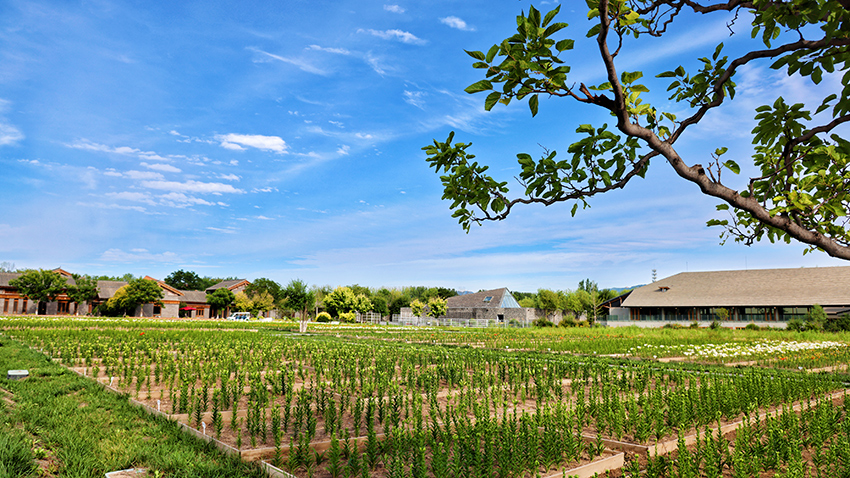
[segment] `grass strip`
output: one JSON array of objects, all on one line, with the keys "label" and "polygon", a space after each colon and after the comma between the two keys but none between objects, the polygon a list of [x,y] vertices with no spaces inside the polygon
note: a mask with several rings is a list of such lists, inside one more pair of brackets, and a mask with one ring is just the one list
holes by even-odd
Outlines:
[{"label": "grass strip", "polygon": [[[67,477],[103,477],[106,472],[136,467],[148,468],[150,477],[257,477],[267,476],[257,466],[226,455],[208,443],[185,434],[176,424],[164,418],[151,416],[128,403],[127,396],[110,393],[91,380],[79,376],[48,360],[45,356],[0,335],[0,448],[0,477],[60,476]],[[30,377],[18,382],[6,379],[7,370],[29,369]]]}]

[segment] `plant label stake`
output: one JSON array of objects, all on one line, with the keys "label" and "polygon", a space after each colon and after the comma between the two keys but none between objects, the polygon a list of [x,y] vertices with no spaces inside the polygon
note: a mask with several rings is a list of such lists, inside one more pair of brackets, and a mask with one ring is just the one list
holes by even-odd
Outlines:
[{"label": "plant label stake", "polygon": [[159,399],[157,399],[157,411],[162,411],[160,410],[161,400]]},{"label": "plant label stake", "polygon": [[85,376],[87,375],[87,370],[84,366],[82,375]]},{"label": "plant label stake", "polygon": [[110,376],[110,381],[109,386],[112,387],[113,383],[115,377],[113,375],[111,378]]},{"label": "plant label stake", "polygon": [[203,434],[206,435],[206,426],[205,422],[201,422],[202,427],[203,431]]}]

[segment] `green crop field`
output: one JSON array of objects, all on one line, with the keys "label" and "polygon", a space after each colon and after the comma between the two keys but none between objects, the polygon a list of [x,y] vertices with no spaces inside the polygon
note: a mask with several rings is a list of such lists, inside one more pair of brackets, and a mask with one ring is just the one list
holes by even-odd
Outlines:
[{"label": "green crop field", "polygon": [[[850,476],[850,402],[845,403],[848,336],[777,331],[662,329],[461,329],[312,325],[308,334],[298,334],[284,323],[190,322],[116,319],[30,318],[0,319],[4,342],[26,344],[46,367],[56,363],[76,372],[75,381],[118,392],[125,403],[131,399],[161,413],[164,418],[147,417],[162,426],[178,422],[197,430],[222,448],[250,462],[268,462],[298,477],[529,477],[592,476],[594,466],[601,476],[713,477],[718,476]],[[126,464],[146,467],[163,476],[189,476],[141,453]],[[18,394],[19,383],[4,381],[4,393]],[[47,377],[37,375],[27,380],[38,384]],[[56,465],[67,467],[57,452]]]}]

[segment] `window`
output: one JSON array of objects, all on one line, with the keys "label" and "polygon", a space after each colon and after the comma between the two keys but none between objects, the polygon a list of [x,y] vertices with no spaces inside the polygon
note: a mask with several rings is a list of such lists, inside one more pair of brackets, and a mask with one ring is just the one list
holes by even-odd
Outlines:
[{"label": "window", "polygon": [[493,299],[493,296],[488,296],[484,298],[483,302],[488,303]]},{"label": "window", "polygon": [[67,301],[59,301],[58,303],[57,310],[57,314],[68,314],[69,312],[69,302]]},{"label": "window", "polygon": [[157,316],[161,315],[161,307],[158,305],[154,305],[153,308],[153,315]]},{"label": "window", "polygon": [[6,313],[8,312],[9,303],[9,299],[4,299],[4,303],[3,312]]},{"label": "window", "polygon": [[14,299],[13,304],[13,308],[12,313],[17,313],[18,311],[18,299]]}]

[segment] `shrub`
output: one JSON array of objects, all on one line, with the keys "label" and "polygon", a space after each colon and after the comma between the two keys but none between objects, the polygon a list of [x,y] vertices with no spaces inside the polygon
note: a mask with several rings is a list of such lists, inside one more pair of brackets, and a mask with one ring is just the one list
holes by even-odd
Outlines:
[{"label": "shrub", "polygon": [[331,317],[329,313],[325,312],[320,312],[316,317],[316,322],[322,322],[324,323],[331,322]]},{"label": "shrub", "polygon": [[552,322],[545,318],[537,318],[537,319],[533,321],[532,325],[536,327],[553,327],[554,325]]},{"label": "shrub", "polygon": [[787,325],[787,329],[800,332],[805,329],[805,323],[802,319],[795,318],[788,321]]},{"label": "shrub", "polygon": [[563,318],[559,324],[562,327],[568,328],[571,327],[576,327],[578,324],[573,314],[568,314],[563,317]]},{"label": "shrub", "polygon": [[343,312],[339,313],[339,321],[343,323],[354,323],[356,318],[356,313],[354,312]]},{"label": "shrub", "polygon": [[509,326],[513,327],[517,327],[521,326],[521,324],[519,320],[515,319],[510,319],[508,323]]},{"label": "shrub", "polygon": [[749,323],[743,328],[746,330],[760,330],[761,328],[755,324],[753,323]]},{"label": "shrub", "polygon": [[720,321],[715,319],[710,324],[710,329],[715,330],[719,329],[721,327],[721,323]]},{"label": "shrub", "polygon": [[662,328],[669,329],[682,329],[684,328],[682,325],[673,323],[669,323],[662,326]]},{"label": "shrub", "polygon": [[850,315],[846,314],[834,319],[828,319],[824,328],[826,331],[835,332],[846,331],[850,330]]},{"label": "shrub", "polygon": [[692,329],[698,329],[699,327],[699,322],[695,320],[691,322],[689,326]]},{"label": "shrub", "polygon": [[822,306],[814,304],[805,317],[805,322],[806,330],[823,330],[827,321],[827,316]]}]

